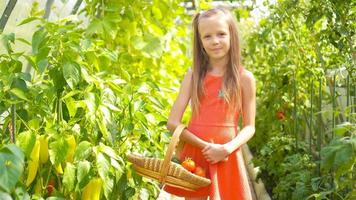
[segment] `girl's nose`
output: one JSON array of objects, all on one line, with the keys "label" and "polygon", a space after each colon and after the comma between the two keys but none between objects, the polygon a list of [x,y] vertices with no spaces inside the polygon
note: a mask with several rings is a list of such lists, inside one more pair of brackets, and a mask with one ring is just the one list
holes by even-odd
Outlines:
[{"label": "girl's nose", "polygon": [[213,37],[212,40],[212,44],[214,44],[214,45],[219,43],[219,41],[217,37]]}]

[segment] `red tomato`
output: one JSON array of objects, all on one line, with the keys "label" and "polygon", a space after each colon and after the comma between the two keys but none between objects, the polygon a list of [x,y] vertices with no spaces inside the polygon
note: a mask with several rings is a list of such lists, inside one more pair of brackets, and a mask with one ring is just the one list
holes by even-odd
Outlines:
[{"label": "red tomato", "polygon": [[194,172],[196,167],[195,164],[195,163],[191,158],[187,158],[182,162],[182,166],[186,169],[191,172]]},{"label": "red tomato", "polygon": [[194,174],[195,174],[202,177],[207,177],[205,175],[205,171],[202,167],[198,166],[199,167],[196,167]]},{"label": "red tomato", "polygon": [[48,183],[47,188],[48,196],[52,196],[51,195],[55,189],[55,182],[52,178]]},{"label": "red tomato", "polygon": [[277,118],[281,121],[285,119],[285,115],[283,111],[278,111],[276,114]]}]

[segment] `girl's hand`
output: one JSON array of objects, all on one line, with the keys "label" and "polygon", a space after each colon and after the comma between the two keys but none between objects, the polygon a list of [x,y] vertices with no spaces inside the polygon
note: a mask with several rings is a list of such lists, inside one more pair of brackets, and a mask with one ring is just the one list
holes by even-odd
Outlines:
[{"label": "girl's hand", "polygon": [[211,164],[215,164],[221,161],[226,161],[228,158],[229,154],[230,154],[225,146],[220,144],[209,143],[209,144],[204,147],[202,151],[202,153],[206,160]]}]

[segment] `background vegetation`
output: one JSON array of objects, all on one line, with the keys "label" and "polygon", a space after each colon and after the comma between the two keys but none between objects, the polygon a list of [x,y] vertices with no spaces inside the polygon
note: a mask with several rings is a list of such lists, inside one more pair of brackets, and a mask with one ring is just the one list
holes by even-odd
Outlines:
[{"label": "background vegetation", "polygon": [[[0,56],[0,155],[0,199],[81,199],[88,195],[103,199],[156,199],[160,185],[137,176],[126,159],[126,154],[133,151],[149,155],[162,157],[170,136],[165,127],[167,117],[183,75],[190,65],[190,31],[191,13],[210,7],[207,2],[159,1],[117,1],[77,0],[70,16],[54,20],[48,17],[52,1],[47,1],[48,8],[42,11],[39,4],[34,2],[29,16],[18,22],[17,27],[37,24],[35,30],[27,32],[32,35],[30,40],[18,36],[13,32],[5,32],[1,35],[3,43]],[[239,22],[242,35],[244,62],[245,67],[253,72],[257,80],[258,111],[256,121],[256,134],[249,144],[254,153],[254,165],[260,167],[260,176],[274,199],[351,199],[356,196],[355,185],[356,132],[355,123],[355,3],[348,1],[321,0],[311,1],[284,0],[275,2],[264,1],[264,5],[268,12],[256,20],[255,12],[259,2],[247,3],[243,1],[230,2]],[[26,45],[30,51],[14,48],[18,44]]]}]

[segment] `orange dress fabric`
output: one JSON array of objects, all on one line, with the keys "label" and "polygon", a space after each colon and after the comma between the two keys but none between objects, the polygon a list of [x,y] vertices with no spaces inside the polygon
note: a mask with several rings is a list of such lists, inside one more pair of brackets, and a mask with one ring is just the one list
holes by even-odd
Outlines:
[{"label": "orange dress fabric", "polygon": [[[174,195],[184,197],[204,197],[208,196],[210,200],[248,200],[252,199],[248,182],[248,179],[242,155],[240,149],[238,149],[231,154],[229,156],[227,161],[222,161],[213,165],[208,163],[205,159],[200,149],[186,143],[181,153],[181,157],[179,158],[182,162],[187,157],[192,158],[196,164],[206,170],[206,176],[211,180],[212,184],[193,192],[168,186],[163,187],[165,191]],[[218,144],[223,144],[228,142],[235,138],[238,133],[237,122],[238,124],[239,113],[228,113],[228,107],[221,96],[220,91],[222,84],[222,77],[212,75],[208,73],[204,80],[204,89],[205,95],[201,100],[200,111],[199,115],[194,115],[191,119],[187,129],[193,134],[206,141]]]}]

